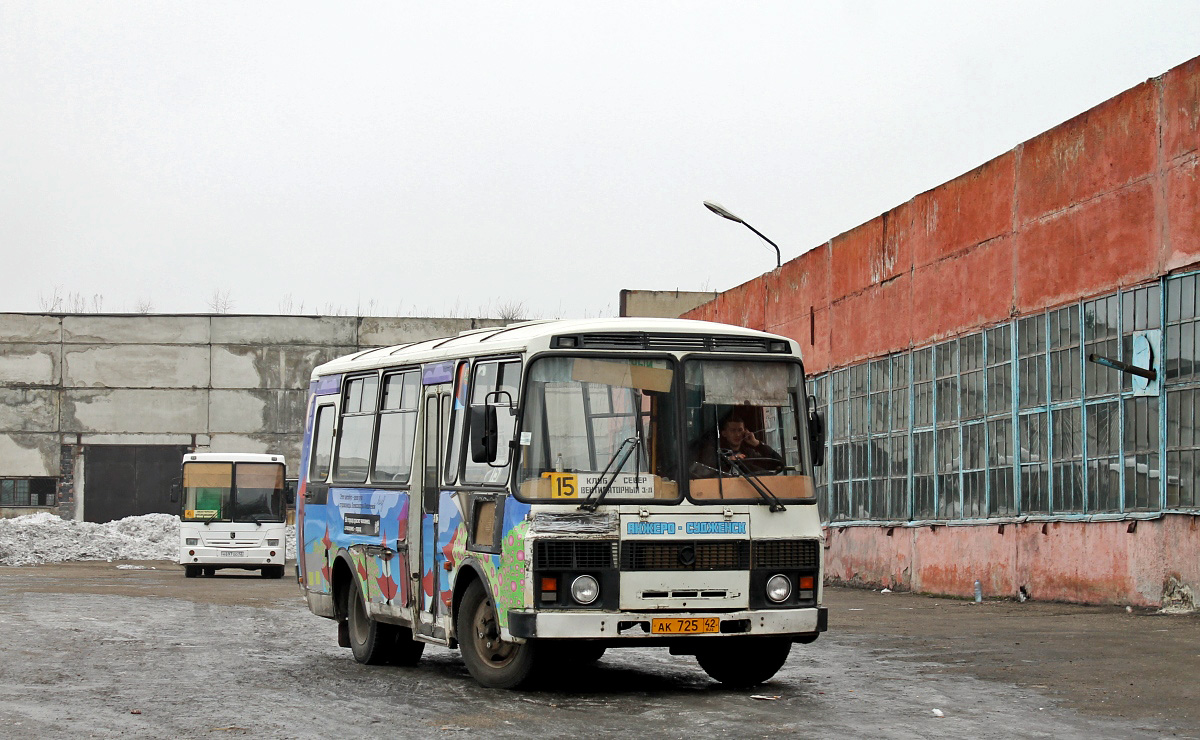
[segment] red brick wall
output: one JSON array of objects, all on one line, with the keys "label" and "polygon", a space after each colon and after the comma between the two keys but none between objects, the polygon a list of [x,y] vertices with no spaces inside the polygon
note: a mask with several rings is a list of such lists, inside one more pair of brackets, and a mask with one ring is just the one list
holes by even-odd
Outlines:
[{"label": "red brick wall", "polygon": [[920,346],[1024,314],[1141,282],[1200,263],[1200,61],[1199,57],[1117,96],[953,180],[924,193],[790,261],[778,269],[728,291],[684,316],[760,328],[799,340],[808,372],[820,372],[911,346]]}]

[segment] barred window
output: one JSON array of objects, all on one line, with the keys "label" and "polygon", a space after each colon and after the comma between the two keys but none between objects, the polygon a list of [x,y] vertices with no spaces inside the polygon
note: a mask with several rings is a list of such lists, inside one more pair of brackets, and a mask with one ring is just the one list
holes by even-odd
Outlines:
[{"label": "barred window", "polygon": [[22,478],[0,479],[0,506],[7,507],[50,507],[56,504],[57,479],[50,477],[37,477],[35,478]]}]

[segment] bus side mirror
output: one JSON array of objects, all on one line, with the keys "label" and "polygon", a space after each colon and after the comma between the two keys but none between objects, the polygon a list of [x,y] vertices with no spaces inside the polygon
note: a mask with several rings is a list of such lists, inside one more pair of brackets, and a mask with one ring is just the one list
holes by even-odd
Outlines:
[{"label": "bus side mirror", "polygon": [[469,428],[471,459],[476,463],[491,463],[496,456],[498,432],[497,413],[497,407],[490,405],[483,405],[470,407],[470,421]]},{"label": "bus side mirror", "polygon": [[171,503],[178,503],[181,495],[181,482],[177,480],[171,484],[170,491],[170,499]]},{"label": "bus side mirror", "polygon": [[811,456],[814,466],[823,466],[825,455],[825,425],[823,415],[818,411],[815,396],[808,396],[809,436]]}]

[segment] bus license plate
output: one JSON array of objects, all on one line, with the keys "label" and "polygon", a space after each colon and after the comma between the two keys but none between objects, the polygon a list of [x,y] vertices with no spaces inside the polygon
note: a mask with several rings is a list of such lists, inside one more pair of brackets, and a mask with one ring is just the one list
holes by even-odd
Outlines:
[{"label": "bus license plate", "polygon": [[720,632],[720,620],[716,617],[706,617],[704,618],[656,618],[651,620],[651,634],[708,634]]},{"label": "bus license plate", "polygon": [[231,550],[224,550],[220,551],[220,557],[244,557],[244,551]]}]

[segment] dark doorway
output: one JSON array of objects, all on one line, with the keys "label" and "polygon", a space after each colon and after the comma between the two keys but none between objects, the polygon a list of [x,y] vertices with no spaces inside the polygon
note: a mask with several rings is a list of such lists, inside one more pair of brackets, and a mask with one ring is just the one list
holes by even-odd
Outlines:
[{"label": "dark doorway", "polygon": [[170,501],[171,485],[180,474],[182,458],[189,448],[181,446],[147,446],[104,445],[87,447],[85,451],[84,520],[91,522],[102,523],[130,516],[151,513],[177,513],[178,504]]}]

